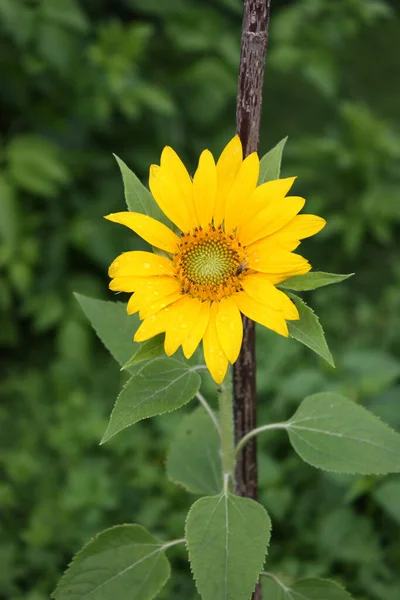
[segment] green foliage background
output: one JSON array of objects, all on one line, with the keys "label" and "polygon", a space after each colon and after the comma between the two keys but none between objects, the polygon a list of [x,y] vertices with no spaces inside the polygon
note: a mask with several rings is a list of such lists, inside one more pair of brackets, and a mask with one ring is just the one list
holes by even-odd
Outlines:
[{"label": "green foliage background", "polygon": [[[166,540],[182,536],[185,514],[193,499],[165,478],[165,450],[185,410],[136,425],[99,448],[115,396],[124,376],[95,337],[73,297],[72,290],[109,299],[107,267],[117,253],[139,245],[130,233],[102,220],[104,214],[123,209],[123,189],[113,151],[145,180],[149,163],[157,161],[163,145],[173,145],[193,170],[198,153],[206,146],[217,153],[233,133],[242,0],[0,0],[1,133],[0,178],[0,341],[2,349],[0,428],[0,512],[0,597],[12,600],[46,600],[73,553],[95,533],[113,524],[136,521]],[[287,418],[307,394],[335,389],[367,406],[393,426],[400,429],[400,267],[399,262],[400,190],[400,10],[396,1],[370,0],[274,0],[265,90],[261,145],[262,153],[288,134],[283,175],[299,175],[295,190],[308,198],[307,210],[327,217],[328,226],[317,238],[303,245],[316,270],[357,273],[346,283],[307,294],[306,298],[321,317],[338,367],[334,371],[300,345],[260,330],[258,336],[260,423]],[[260,438],[260,498],[270,513],[274,524],[268,569],[289,577],[334,576],[360,600],[398,600],[400,585],[400,478],[347,477],[325,474],[303,464],[290,448],[285,436],[277,432]],[[174,549],[174,575],[160,598],[197,598],[183,549]]]}]

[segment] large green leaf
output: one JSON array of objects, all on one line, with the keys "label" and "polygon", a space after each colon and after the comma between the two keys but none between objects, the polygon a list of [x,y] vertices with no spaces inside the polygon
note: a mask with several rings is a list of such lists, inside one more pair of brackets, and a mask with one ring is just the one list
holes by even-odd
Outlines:
[{"label": "large green leaf", "polygon": [[216,428],[210,417],[203,408],[199,407],[191,414],[184,418],[170,447],[167,457],[167,475],[173,481],[184,486],[189,491],[196,494],[217,494],[221,492],[223,480],[220,450],[220,437]]},{"label": "large green leaf", "polygon": [[93,327],[101,340],[112,355],[123,366],[139,347],[138,343],[133,342],[133,335],[139,325],[139,320],[137,315],[128,316],[126,312],[126,305],[122,303],[115,303],[96,299],[75,293],[76,298]]},{"label": "large green leaf", "polygon": [[123,179],[126,204],[130,211],[146,214],[164,223],[169,223],[168,219],[161,210],[148,189],[143,185],[139,179],[118,156],[114,155],[120,168]]},{"label": "large green leaf", "polygon": [[347,591],[334,581],[316,578],[310,578],[299,580],[289,587],[276,578],[268,577],[262,577],[262,595],[265,600],[293,600],[296,598],[303,600],[351,600],[351,596]]},{"label": "large green leaf", "polygon": [[291,337],[299,341],[311,349],[327,361],[330,365],[334,367],[334,362],[325,339],[323,330],[318,318],[312,310],[305,302],[295,295],[289,294],[296,306],[299,312],[300,320],[288,322],[289,333]]},{"label": "large green leaf", "polygon": [[145,361],[153,359],[164,355],[164,347],[165,333],[160,333],[162,334],[157,335],[142,343],[139,348],[130,359],[123,367],[123,369],[128,369],[133,366]]},{"label": "large green leaf", "polygon": [[120,393],[113,409],[108,426],[101,443],[105,442],[121,430],[143,419],[175,410],[188,402],[200,388],[201,378],[190,366],[171,358],[159,358],[148,362],[132,376]]},{"label": "large green leaf", "polygon": [[292,445],[301,458],[312,465],[326,470],[344,473],[373,474],[383,474],[391,472],[400,472],[400,435],[394,431],[366,409],[339,395],[332,393],[319,393],[308,397],[303,401],[293,417],[287,422],[287,428]]},{"label": "large green leaf", "polygon": [[285,144],[288,138],[284,137],[280,142],[261,158],[260,165],[260,171],[259,176],[258,185],[268,181],[279,179],[280,175],[282,156]]},{"label": "large green leaf", "polygon": [[55,600],[99,600],[122,599],[149,600],[157,594],[170,576],[170,568],[169,563],[165,556],[164,551],[168,544],[163,545],[151,535],[142,527],[137,525],[119,525],[103,532],[90,541],[74,558],[52,595]]},{"label": "large green leaf", "polygon": [[320,272],[311,272],[304,275],[294,276],[279,284],[280,288],[293,290],[296,291],[304,291],[313,290],[325,286],[341,282],[351,277],[355,273],[347,274],[339,274]]},{"label": "large green leaf", "polygon": [[249,600],[255,586],[264,562],[270,536],[270,520],[264,508],[252,499],[238,497],[224,492],[217,496],[200,498],[191,508],[186,523],[186,537],[191,565],[199,592],[203,600]]}]

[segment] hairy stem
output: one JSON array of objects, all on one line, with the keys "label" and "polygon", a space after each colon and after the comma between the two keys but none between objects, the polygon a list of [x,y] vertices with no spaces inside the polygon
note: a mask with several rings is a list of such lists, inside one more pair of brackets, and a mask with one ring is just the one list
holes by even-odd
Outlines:
[{"label": "hairy stem", "polygon": [[[270,9],[270,0],[244,0],[244,13],[243,18],[236,120],[236,128],[242,142],[245,156],[258,150],[262,100],[262,92],[268,37]],[[255,336],[254,323],[243,316],[244,335],[242,348],[238,359],[234,366],[234,414],[236,443],[256,426],[256,385]],[[236,494],[256,499],[258,484],[256,452],[256,438],[253,438],[245,447],[237,462],[236,469]],[[261,586],[258,584],[253,595],[253,600],[261,600]]]},{"label": "hairy stem", "polygon": [[225,385],[221,389],[219,393],[220,419],[221,449],[221,454],[224,477],[224,487],[225,491],[233,485],[235,463],[234,450],[234,435],[233,412],[232,394],[230,382],[230,376],[228,375]]},{"label": "hairy stem", "polygon": [[198,393],[197,391],[196,396],[200,403],[204,408],[207,412],[214,425],[218,432],[219,434],[220,432],[220,428],[219,423],[214,413],[214,412],[203,395],[199,392]]},{"label": "hairy stem", "polygon": [[254,438],[258,434],[268,430],[277,429],[288,429],[291,423],[273,423],[275,424],[270,424],[258,427],[250,431],[244,436],[240,440],[236,447],[235,454],[236,458],[238,458],[242,450],[249,441]]}]

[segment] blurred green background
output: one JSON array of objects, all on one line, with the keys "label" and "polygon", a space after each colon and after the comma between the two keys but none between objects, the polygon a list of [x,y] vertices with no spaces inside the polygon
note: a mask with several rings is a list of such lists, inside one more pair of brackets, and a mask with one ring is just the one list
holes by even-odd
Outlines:
[{"label": "blurred green background", "polygon": [[[9,600],[46,600],[74,551],[101,529],[122,522],[139,522],[164,539],[181,538],[185,514],[193,498],[166,480],[164,466],[167,445],[185,410],[137,425],[100,448],[98,444],[123,376],[94,335],[71,294],[73,290],[109,299],[107,267],[118,252],[136,247],[132,234],[103,220],[102,215],[124,209],[123,190],[113,151],[146,181],[149,163],[157,161],[163,145],[173,145],[193,171],[198,153],[206,147],[218,153],[233,133],[242,8],[242,0],[0,0],[1,135],[0,176],[0,341],[2,349],[0,427],[0,514],[0,597]],[[306,295],[322,321],[338,366],[334,371],[301,345],[259,330],[258,335],[260,422],[288,417],[305,395],[334,388],[370,408],[400,430],[400,127],[400,8],[397,0],[274,0],[267,67],[261,140],[262,153],[288,134],[283,175],[299,175],[295,192],[308,198],[307,211],[325,216],[329,226],[302,249],[316,269],[343,273],[355,271],[357,275],[345,283]],[[280,432],[260,438],[260,498],[272,516],[274,529],[267,569],[292,577],[315,575],[339,580],[360,600],[400,600],[400,478],[341,477],[320,472],[300,462]],[[194,599],[196,595],[183,548],[172,551],[174,575],[160,597]]]}]

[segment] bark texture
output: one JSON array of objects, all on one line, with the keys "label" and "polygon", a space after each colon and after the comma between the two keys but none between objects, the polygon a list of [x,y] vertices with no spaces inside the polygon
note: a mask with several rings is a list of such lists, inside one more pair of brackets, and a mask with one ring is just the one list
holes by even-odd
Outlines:
[{"label": "bark texture", "polygon": [[[236,128],[242,142],[245,156],[258,150],[260,121],[262,102],[262,92],[268,37],[271,0],[245,0],[242,33],[236,120]],[[241,352],[233,370],[235,435],[236,443],[247,433],[256,427],[256,385],[255,336],[254,322],[243,316],[244,337]],[[241,496],[257,499],[258,482],[256,452],[256,436],[244,448],[238,460],[236,470],[236,493]],[[259,583],[253,595],[253,600],[261,600],[261,587]]]}]

